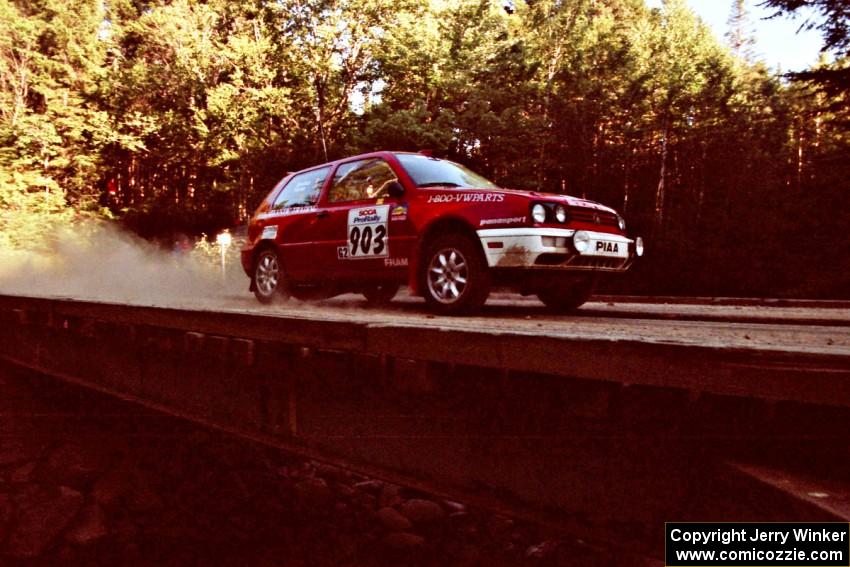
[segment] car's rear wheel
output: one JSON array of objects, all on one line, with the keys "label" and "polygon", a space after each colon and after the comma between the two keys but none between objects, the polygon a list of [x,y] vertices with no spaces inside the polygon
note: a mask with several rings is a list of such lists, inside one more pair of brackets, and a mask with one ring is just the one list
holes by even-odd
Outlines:
[{"label": "car's rear wheel", "polygon": [[385,282],[387,283],[374,284],[369,286],[362,290],[362,293],[370,305],[383,305],[389,303],[396,295],[400,287],[398,283]]},{"label": "car's rear wheel", "polygon": [[576,309],[586,302],[593,292],[597,278],[591,277],[585,277],[577,280],[565,282],[559,285],[555,285],[539,290],[537,293],[538,298],[551,310],[559,313],[568,312]]},{"label": "car's rear wheel", "polygon": [[267,247],[259,253],[255,263],[252,288],[258,301],[264,304],[269,304],[277,300],[285,300],[289,298],[289,292],[285,280],[284,270],[276,250]]},{"label": "car's rear wheel", "polygon": [[422,259],[420,277],[420,285],[427,303],[432,310],[445,314],[453,314],[470,312],[478,309],[485,303],[490,291],[491,282],[489,269],[477,243],[467,236],[459,234],[438,237],[426,245]]}]

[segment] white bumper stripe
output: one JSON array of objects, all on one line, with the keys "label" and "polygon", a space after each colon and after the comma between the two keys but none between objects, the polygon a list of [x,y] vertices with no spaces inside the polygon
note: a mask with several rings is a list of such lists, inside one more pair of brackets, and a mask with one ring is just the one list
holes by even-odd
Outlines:
[{"label": "white bumper stripe", "polygon": [[[567,245],[576,231],[571,229],[522,227],[521,228],[483,229],[477,231],[490,267],[533,267],[538,256],[545,253],[565,254],[572,253],[572,248]],[[626,253],[633,240],[619,235],[585,230],[592,241],[601,240],[618,243],[625,246]],[[582,255],[595,256],[594,251],[589,250]],[[501,244],[496,248],[490,247]]]}]

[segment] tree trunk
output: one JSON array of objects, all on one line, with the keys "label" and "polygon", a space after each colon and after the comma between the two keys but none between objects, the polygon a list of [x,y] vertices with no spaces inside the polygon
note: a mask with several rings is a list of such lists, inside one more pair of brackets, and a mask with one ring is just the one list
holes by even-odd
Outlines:
[{"label": "tree trunk", "polygon": [[667,171],[668,147],[669,125],[669,118],[665,112],[663,127],[660,172],[656,191],[655,208],[655,225],[657,231],[661,229],[664,221],[664,209]]},{"label": "tree trunk", "polygon": [[328,154],[324,126],[324,84],[320,77],[316,77],[315,84],[317,99],[317,105],[316,114],[317,118],[319,135],[322,149],[325,161],[328,161]]}]

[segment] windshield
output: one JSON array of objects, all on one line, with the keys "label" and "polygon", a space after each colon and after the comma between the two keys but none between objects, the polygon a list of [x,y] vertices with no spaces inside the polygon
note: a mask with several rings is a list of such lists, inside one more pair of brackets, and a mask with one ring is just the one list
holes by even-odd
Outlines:
[{"label": "windshield", "polygon": [[419,154],[396,154],[397,158],[418,187],[439,186],[444,187],[473,188],[483,188],[498,189],[498,186],[485,178],[458,164],[449,161],[433,158]]}]

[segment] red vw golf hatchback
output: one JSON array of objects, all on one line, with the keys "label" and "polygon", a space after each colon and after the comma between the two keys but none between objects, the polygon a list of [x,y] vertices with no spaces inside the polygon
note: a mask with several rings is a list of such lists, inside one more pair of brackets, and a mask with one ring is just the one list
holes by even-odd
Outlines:
[{"label": "red vw golf hatchback", "polygon": [[504,189],[457,163],[414,153],[377,152],[339,160],[285,176],[267,196],[249,223],[248,240],[241,257],[244,269],[251,279],[251,288],[258,300],[266,304],[278,298],[318,299],[349,292],[362,293],[371,303],[389,302],[402,285],[408,284],[414,294],[422,295],[433,310],[442,313],[471,312],[484,304],[493,285],[510,287],[525,295],[535,294],[551,309],[561,311],[576,308],[587,300],[600,273],[625,271],[643,251],[643,239],[627,237],[624,220],[614,210],[597,203],[562,195]]}]

